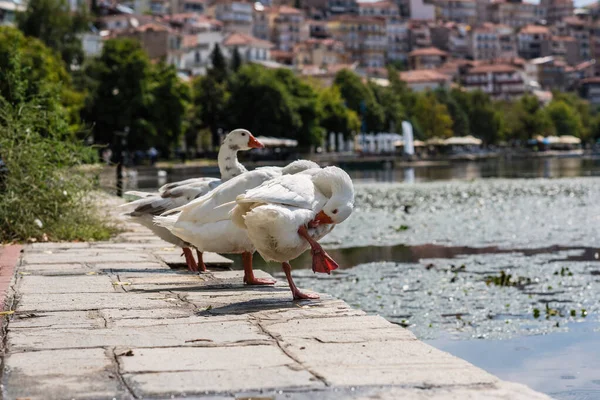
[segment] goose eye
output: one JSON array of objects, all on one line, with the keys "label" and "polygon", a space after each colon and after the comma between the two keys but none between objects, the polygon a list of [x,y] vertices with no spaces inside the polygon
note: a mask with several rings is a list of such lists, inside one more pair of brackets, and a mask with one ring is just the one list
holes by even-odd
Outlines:
[{"label": "goose eye", "polygon": [[241,136],[242,134],[242,136],[246,136],[246,133],[242,132]]},{"label": "goose eye", "polygon": [[337,214],[338,213],[338,209],[337,208],[332,211],[333,214]]}]

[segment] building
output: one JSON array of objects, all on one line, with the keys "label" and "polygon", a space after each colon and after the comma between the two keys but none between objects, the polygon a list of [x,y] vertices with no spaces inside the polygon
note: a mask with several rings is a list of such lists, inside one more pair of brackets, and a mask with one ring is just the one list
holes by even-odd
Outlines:
[{"label": "building", "polygon": [[562,21],[556,25],[565,27],[566,28],[564,33],[569,36],[574,38],[577,44],[578,48],[579,59],[573,63],[589,59],[591,56],[591,41],[590,36],[591,24],[576,16],[570,16],[568,17],[564,17]]},{"label": "building", "polygon": [[261,3],[257,2],[254,4],[253,15],[253,36],[263,40],[269,40],[271,35],[270,7],[266,7]]},{"label": "building", "polygon": [[296,44],[293,50],[294,60],[294,65],[301,67],[305,65],[312,65],[321,66],[339,64],[343,64],[347,62],[347,58],[343,43],[332,39],[316,39],[312,38],[300,43]]},{"label": "building", "polygon": [[591,78],[596,76],[596,60],[592,59],[581,63],[573,67],[566,67],[565,71],[567,74],[567,90],[570,90],[576,87],[579,81],[586,79]]},{"label": "building", "polygon": [[271,50],[275,46],[271,42],[256,38],[249,35],[238,33],[230,33],[223,41],[224,54],[228,57],[230,57],[236,47],[244,61],[250,62],[269,61],[271,60]]},{"label": "building", "polygon": [[488,5],[487,16],[490,22],[506,25],[515,28],[523,27],[527,25],[536,23],[540,18],[538,14],[539,6],[536,4],[525,2],[521,0],[494,0]]},{"label": "building", "polygon": [[387,43],[386,23],[384,18],[344,15],[333,18],[327,22],[327,27],[333,38],[338,41],[342,42],[350,57],[350,62],[357,62],[360,66],[367,67],[381,67],[385,65],[385,58]]},{"label": "building", "polygon": [[409,24],[410,23],[398,20],[391,20],[386,23],[386,29],[387,45],[385,55],[387,62],[400,60],[402,61],[406,61],[410,50],[410,37]]},{"label": "building", "polygon": [[334,16],[338,15],[342,15],[357,14],[357,5],[356,0],[328,0],[327,5],[327,10],[329,14]]},{"label": "building", "polygon": [[85,56],[88,57],[95,57],[101,54],[104,42],[104,37],[101,35],[104,33],[108,33],[108,30],[103,32],[87,32],[82,34],[81,37],[82,48]]},{"label": "building", "polygon": [[485,23],[473,30],[470,39],[470,46],[471,54],[474,60],[491,60],[499,58],[509,58],[517,56],[517,47],[514,33],[511,27],[504,25]]},{"label": "building", "polygon": [[324,20],[319,20],[311,19],[304,22],[308,27],[309,33],[309,37],[314,38],[329,38],[330,34],[327,29],[327,22]]},{"label": "building", "polygon": [[401,19],[399,5],[391,0],[377,0],[373,1],[357,0],[358,15],[368,17],[376,17],[384,19],[386,23],[386,37],[387,45],[385,57],[387,61],[402,60],[406,60],[406,56],[409,50],[409,36],[407,23]]},{"label": "building", "polygon": [[544,26],[532,25],[527,25],[521,29],[517,35],[518,52],[521,57],[528,59],[538,58],[542,56],[542,44],[550,39],[551,34],[549,28]]},{"label": "building", "polygon": [[400,17],[400,13],[398,5],[390,0],[378,0],[374,1],[368,0],[357,0],[356,4],[358,15],[362,16],[373,17],[381,17],[387,20],[398,20]]},{"label": "building", "polygon": [[410,19],[417,20],[430,21],[435,20],[435,5],[428,2],[426,4],[425,0],[409,0]]},{"label": "building", "polygon": [[542,48],[541,55],[545,57],[550,56],[559,57],[565,60],[568,64],[573,65],[577,64],[581,59],[579,52],[579,48],[575,38],[570,36],[551,36],[550,38],[542,43]]},{"label": "building", "polygon": [[463,78],[463,84],[466,90],[480,90],[494,98],[500,100],[512,100],[521,96],[525,93],[525,82],[518,69],[510,65],[504,64],[484,64],[470,68]]},{"label": "building", "polygon": [[423,48],[427,48],[432,46],[432,41],[430,27],[428,21],[410,20],[409,23],[410,43],[411,49]]},{"label": "building", "polygon": [[421,92],[427,90],[445,89],[449,89],[451,84],[451,77],[433,70],[417,70],[413,71],[407,71],[399,73],[400,80],[406,83],[409,88],[416,92]]},{"label": "building", "polygon": [[183,13],[194,13],[203,14],[207,7],[207,0],[178,0],[179,8],[178,12]]},{"label": "building", "polygon": [[475,0],[437,0],[436,3],[437,13],[438,17],[445,21],[449,21],[467,24],[473,24],[477,22],[477,5]]},{"label": "building", "polygon": [[568,78],[566,71],[567,65],[563,61],[551,56],[533,59],[527,62],[525,68],[525,73],[528,80],[538,83],[540,87],[546,90],[565,90],[568,83]]},{"label": "building", "polygon": [[280,6],[271,9],[272,32],[271,41],[275,43],[277,49],[288,52],[292,50],[296,44],[309,38],[309,29],[305,22],[304,16],[301,10],[292,7],[284,6]]},{"label": "building", "polygon": [[566,17],[572,16],[574,13],[574,7],[573,0],[540,0],[540,7],[544,9],[545,18],[548,24],[553,24],[561,20]]},{"label": "building", "polygon": [[5,25],[11,26],[15,24],[16,14],[18,12],[22,12],[26,10],[26,6],[19,1],[11,0],[0,0],[0,26]]},{"label": "building", "polygon": [[418,49],[411,51],[408,56],[409,64],[410,68],[414,70],[427,69],[435,69],[441,66],[447,61],[448,57],[448,53],[434,47]]},{"label": "building", "polygon": [[147,53],[150,59],[163,59],[177,66],[177,62],[168,60],[173,51],[178,51],[182,45],[182,38],[173,31],[170,27],[154,22],[150,22],[139,26],[116,31],[115,35],[119,37],[125,37],[137,39],[141,43],[142,47]]},{"label": "building", "polygon": [[253,18],[254,8],[253,3],[240,0],[217,0],[210,8],[207,13],[223,23],[224,32],[235,32],[247,35],[251,35],[253,31]]},{"label": "building", "polygon": [[590,78],[584,79],[579,82],[579,92],[582,97],[586,99],[591,103],[595,105],[600,104],[600,77],[594,77]]}]

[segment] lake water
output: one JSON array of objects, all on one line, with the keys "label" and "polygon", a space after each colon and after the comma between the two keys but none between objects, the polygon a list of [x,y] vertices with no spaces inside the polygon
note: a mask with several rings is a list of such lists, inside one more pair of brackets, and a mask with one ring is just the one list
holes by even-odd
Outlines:
[{"label": "lake water", "polygon": [[[523,383],[559,399],[600,399],[600,159],[550,158],[501,160],[392,170],[351,171],[356,185],[356,209],[352,216],[321,241],[342,267],[329,276],[312,274],[308,253],[291,262],[299,286],[333,294],[370,313],[382,315],[394,323],[405,326],[425,341],[471,362],[502,378]],[[284,279],[278,265],[265,263],[257,254],[254,265]]]}]

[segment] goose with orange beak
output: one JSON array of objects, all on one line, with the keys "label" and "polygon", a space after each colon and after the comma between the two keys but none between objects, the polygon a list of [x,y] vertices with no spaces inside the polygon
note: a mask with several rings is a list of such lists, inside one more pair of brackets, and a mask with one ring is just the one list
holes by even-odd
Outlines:
[{"label": "goose with orange beak", "polygon": [[148,228],[156,235],[165,241],[182,248],[189,271],[206,271],[206,267],[203,261],[202,252],[197,249],[198,262],[195,261],[190,244],[173,235],[169,230],[154,224],[153,218],[165,212],[184,205],[195,199],[205,195],[223,183],[248,171],[238,160],[237,155],[238,151],[245,151],[265,146],[247,130],[243,129],[236,129],[228,133],[218,153],[218,163],[222,179],[204,177],[190,179],[165,185],[159,189],[159,193],[147,193],[131,191],[124,194],[140,198],[132,202],[122,205],[130,211],[126,215],[134,221]]},{"label": "goose with orange beak", "polygon": [[312,268],[314,272],[329,273],[340,266],[324,251],[318,241],[332,230],[334,226],[346,220],[354,209],[354,189],[350,177],[338,167],[327,167],[308,170],[294,175],[284,175],[269,181],[237,197],[237,204],[231,214],[232,222],[248,231],[248,236],[257,250],[266,261],[275,261],[281,263],[295,300],[319,298],[318,294],[301,292],[293,282],[289,261],[296,258],[310,247],[313,257]]}]

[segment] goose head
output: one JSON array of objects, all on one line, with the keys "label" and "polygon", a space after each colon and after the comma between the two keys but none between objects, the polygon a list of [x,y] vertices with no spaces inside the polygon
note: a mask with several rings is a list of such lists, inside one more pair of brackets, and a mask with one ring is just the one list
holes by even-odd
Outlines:
[{"label": "goose head", "polygon": [[248,130],[242,129],[235,129],[228,134],[225,139],[223,145],[228,146],[231,150],[235,151],[240,150],[249,150],[253,148],[264,148],[264,145],[253,136]]},{"label": "goose head", "polygon": [[354,204],[354,188],[351,179],[346,172],[337,167],[327,167],[315,174],[314,181],[316,185],[324,194],[329,196],[330,198],[324,206],[321,211],[318,212],[313,221],[314,224],[337,224],[343,222],[349,217],[353,210]]}]

